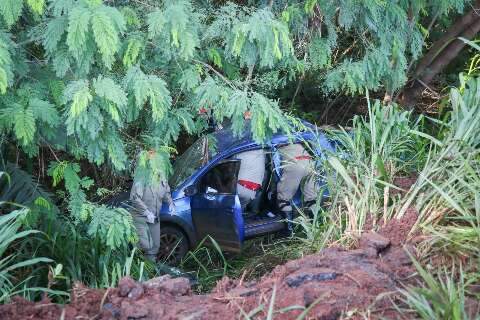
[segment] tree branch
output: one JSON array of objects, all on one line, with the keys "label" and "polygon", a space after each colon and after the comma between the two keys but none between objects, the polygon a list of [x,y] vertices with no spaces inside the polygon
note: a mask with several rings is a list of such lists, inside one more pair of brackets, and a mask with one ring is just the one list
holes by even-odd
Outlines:
[{"label": "tree branch", "polygon": [[434,43],[429,50],[419,62],[416,67],[414,72],[413,77],[418,77],[435,59],[452,41],[459,37],[460,33],[464,31],[466,27],[478,20],[479,18],[477,11],[480,7],[480,0],[476,0],[473,8],[466,14],[457,20],[441,38],[434,42]]},{"label": "tree branch", "polygon": [[201,64],[213,72],[218,76],[225,82],[233,89],[237,89],[236,88],[231,81],[226,78],[220,73],[216,70],[210,65],[202,61],[195,59],[193,59],[191,60],[195,62]]}]

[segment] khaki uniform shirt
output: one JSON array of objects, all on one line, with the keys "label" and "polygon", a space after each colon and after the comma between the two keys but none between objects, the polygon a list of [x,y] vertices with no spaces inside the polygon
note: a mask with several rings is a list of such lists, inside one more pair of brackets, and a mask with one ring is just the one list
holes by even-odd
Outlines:
[{"label": "khaki uniform shirt", "polygon": [[166,181],[161,181],[155,184],[147,185],[143,182],[138,182],[138,181],[133,184],[130,195],[130,198],[137,214],[141,215],[145,215],[144,212],[148,209],[153,213],[158,216],[162,207],[163,201],[166,201],[171,208],[173,205],[173,201],[171,195],[169,186]]}]

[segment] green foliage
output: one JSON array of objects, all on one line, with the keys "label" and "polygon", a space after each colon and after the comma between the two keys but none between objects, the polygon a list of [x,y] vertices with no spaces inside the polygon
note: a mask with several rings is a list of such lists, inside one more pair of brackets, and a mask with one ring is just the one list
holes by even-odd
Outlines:
[{"label": "green foliage", "polygon": [[7,131],[11,131],[24,149],[24,151],[30,155],[36,155],[37,151],[36,143],[38,143],[42,136],[50,137],[53,129],[60,124],[60,118],[57,110],[54,105],[45,100],[45,93],[29,85],[21,86],[15,93],[7,93],[3,101],[4,105],[0,112],[1,127]]},{"label": "green foliage", "polygon": [[[43,39],[43,43],[48,54],[53,60],[62,60],[66,65],[70,66],[70,60],[73,58],[76,62],[77,71],[84,75],[88,73],[94,61],[94,56],[97,50],[100,55],[104,66],[108,69],[112,67],[115,57],[121,46],[120,37],[124,32],[126,28],[126,24],[123,16],[118,9],[105,5],[100,2],[83,0],[78,2],[60,1],[55,1],[53,5],[53,12],[54,18],[49,21],[47,25],[47,31]],[[57,74],[64,75],[63,69],[57,69]]]},{"label": "green foliage", "polygon": [[1,170],[6,173],[7,176],[2,176],[0,180],[0,202],[14,204],[12,203],[28,206],[30,209],[28,213],[29,220],[37,220],[40,215],[48,215],[58,213],[59,209],[55,205],[52,194],[46,191],[33,176],[11,163],[7,163]]},{"label": "green foliage", "polygon": [[[57,257],[69,279],[82,280],[99,285],[112,282],[113,268],[117,277],[123,273],[121,265],[130,253],[129,245],[136,240],[129,213],[119,209],[114,210],[92,202],[93,189],[105,187],[82,175],[81,168],[94,168],[97,182],[112,175],[123,180],[136,168],[135,175],[151,181],[172,174],[170,157],[181,134],[195,135],[203,133],[208,123],[197,112],[204,107],[218,123],[230,119],[236,134],[245,128],[243,116],[246,110],[252,114],[250,130],[257,141],[262,142],[280,129],[290,128],[277,92],[299,76],[315,78],[321,91],[357,93],[372,90],[393,92],[405,83],[407,66],[418,58],[424,45],[424,23],[436,14],[447,21],[450,14],[463,10],[468,1],[399,1],[395,2],[343,0],[274,1],[270,7],[253,1],[248,5],[220,2],[191,1],[11,0],[1,0],[0,5],[0,132],[3,158],[38,169],[35,164],[56,158],[49,171],[53,187],[67,198],[59,206],[66,209],[67,228],[58,233],[50,232],[42,250],[59,253]],[[360,208],[376,210],[381,207],[380,193],[396,172],[410,170],[420,138],[412,137],[410,117],[378,107],[371,115],[376,128],[364,121],[355,120],[354,126],[363,132],[350,141],[347,148],[364,150],[353,155],[356,163],[344,177],[352,173],[360,181],[367,176],[371,183],[359,192],[343,181],[341,190],[347,190],[357,199],[361,193],[377,197],[373,206],[361,202]],[[30,175],[16,175],[10,191],[16,190],[20,199],[33,206],[54,207],[54,200],[42,194],[38,196]],[[66,243],[69,237],[74,237],[63,253],[54,236]],[[88,266],[81,258],[86,256],[91,261],[103,260],[94,266]],[[95,241],[94,253],[89,252],[88,241]],[[69,261],[68,251],[79,251]],[[26,187],[22,195],[17,186]],[[107,274],[101,281],[99,274]]]},{"label": "green foliage", "polygon": [[17,1],[19,0],[5,0],[0,3],[0,12],[7,26],[7,27],[11,27],[19,18],[21,14],[23,7],[23,0]]},{"label": "green foliage", "polygon": [[172,100],[170,93],[164,80],[155,75],[146,75],[137,67],[132,67],[128,72],[125,78],[125,83],[130,92],[132,92],[135,99],[135,106],[141,110],[145,105],[148,102],[151,108],[152,120],[155,122],[159,122],[162,120],[171,104]]},{"label": "green foliage", "polygon": [[232,57],[239,58],[240,66],[254,66],[257,62],[260,67],[273,67],[275,62],[283,59],[287,59],[293,57],[293,49],[288,28],[286,24],[275,18],[273,13],[267,9],[260,9],[255,12],[247,19],[234,26],[231,36],[228,38],[226,49]]},{"label": "green foliage", "polygon": [[471,211],[478,212],[478,201],[475,196],[477,192],[479,172],[479,146],[480,108],[479,104],[480,98],[478,91],[480,84],[480,78],[472,78],[462,85],[464,89],[451,89],[450,100],[452,110],[446,122],[440,123],[443,127],[441,139],[425,134],[421,135],[430,139],[433,146],[425,166],[421,172],[419,178],[404,202],[398,216],[402,216],[421,192],[423,197],[415,202],[420,211],[419,220],[423,222],[438,221],[439,218],[448,216],[449,212],[463,215],[467,220],[471,219]]},{"label": "green foliage", "polygon": [[[84,0],[53,0],[47,5],[45,0],[5,1],[0,6],[1,24],[13,34],[0,33],[0,121],[0,129],[13,138],[27,156],[33,157],[47,143],[78,159],[85,159],[98,165],[106,164],[118,173],[129,168],[138,151],[131,141],[141,142],[143,149],[173,146],[181,131],[197,133],[205,129],[205,122],[196,116],[199,108],[203,107],[211,111],[218,122],[230,117],[237,133],[243,128],[242,112],[248,110],[253,114],[251,130],[260,142],[286,124],[278,101],[272,99],[277,91],[300,74],[311,72],[320,75],[324,91],[362,92],[366,89],[396,91],[405,81],[405,73],[409,60],[418,58],[422,47],[421,19],[435,9],[441,15],[463,8],[464,1],[448,2],[412,1],[413,17],[406,14],[411,9],[406,1],[388,5],[374,1],[308,1],[304,3],[285,2],[285,6],[246,6],[229,3],[210,5],[195,1],[166,1],[161,4],[146,2],[128,2],[121,6],[111,2]],[[343,44],[341,37],[355,38],[350,55],[332,57]],[[321,11],[320,21],[310,15]],[[22,16],[22,29],[17,25]],[[27,64],[28,58],[35,62]]]},{"label": "green foliage", "polygon": [[0,216],[0,304],[9,300],[11,296],[30,290],[28,286],[22,289],[21,287],[27,284],[29,279],[25,279],[18,284],[15,280],[15,272],[43,263],[48,263],[53,261],[49,259],[40,257],[25,259],[18,259],[19,253],[11,253],[8,251],[13,245],[26,238],[32,236],[39,231],[31,230],[21,230],[21,220],[28,212],[28,208],[22,208]]},{"label": "green foliage", "polygon": [[[424,45],[424,37],[423,32],[425,28],[422,23],[430,20],[425,18],[436,14],[440,16],[447,16],[451,11],[462,12],[469,1],[462,0],[454,1],[443,0],[419,1],[400,1],[390,2],[371,0],[365,1],[345,0],[341,1],[319,0],[307,0],[304,5],[305,12],[315,19],[321,19],[308,36],[311,40],[309,46],[309,62],[314,72],[320,68],[324,71],[318,79],[326,92],[346,92],[351,94],[362,93],[365,89],[372,90],[382,89],[389,93],[399,90],[405,84],[408,61],[418,59]],[[345,53],[337,57],[334,64],[328,64],[333,52],[339,49]],[[306,21],[302,24],[298,24],[296,29],[301,32]],[[341,38],[352,39],[344,45]]]},{"label": "green foliage", "polygon": [[148,14],[148,24],[149,38],[167,45],[162,48],[163,54],[168,57],[175,55],[183,59],[188,60],[193,57],[195,49],[199,45],[198,30],[198,15],[193,12],[193,7],[190,1],[166,1],[164,8],[156,10]]},{"label": "green foliage", "polygon": [[424,283],[417,287],[411,287],[401,291],[403,296],[403,301],[409,306],[411,310],[417,313],[421,319],[447,319],[451,320],[474,319],[475,315],[468,312],[466,304],[466,293],[469,283],[466,283],[462,270],[460,270],[460,279],[454,279],[450,272],[444,271],[440,271],[437,277],[433,276],[430,271],[425,270],[418,262],[414,260],[414,264]]},{"label": "green foliage", "polygon": [[[424,150],[429,141],[414,134],[422,127],[421,117],[414,121],[410,112],[400,110],[397,106],[383,105],[376,100],[369,108],[368,117],[358,116],[354,117],[351,130],[329,131],[331,138],[337,145],[335,154],[329,155],[325,161],[320,161],[324,165],[323,170],[316,173],[326,179],[330,196],[329,215],[325,215],[326,219],[325,223],[329,228],[319,228],[316,224],[323,221],[318,218],[312,221],[299,221],[309,238],[316,239],[312,244],[319,243],[323,246],[327,242],[340,239],[348,244],[352,244],[364,229],[364,224],[369,216],[373,220],[374,228],[378,221],[391,219],[394,213],[395,205],[399,200],[394,197],[390,197],[390,190],[399,190],[393,183],[394,177],[401,175],[408,175],[422,167],[425,160]],[[319,232],[324,234],[320,237],[315,234]]]},{"label": "green foliage", "polygon": [[52,176],[54,186],[58,185],[63,180],[69,196],[68,207],[76,225],[81,223],[87,226],[87,234],[93,238],[98,237],[109,249],[117,249],[138,241],[135,229],[131,215],[124,208],[109,208],[104,205],[97,205],[87,201],[86,192],[93,184],[93,180],[87,177],[81,178],[78,174],[80,171],[80,166],[75,163],[69,163],[65,161],[58,163],[52,163],[49,169],[49,175]]},{"label": "green foliage", "polygon": [[8,43],[6,40],[8,40],[7,35],[0,33],[0,94],[5,94],[8,86],[12,81],[12,61]]}]

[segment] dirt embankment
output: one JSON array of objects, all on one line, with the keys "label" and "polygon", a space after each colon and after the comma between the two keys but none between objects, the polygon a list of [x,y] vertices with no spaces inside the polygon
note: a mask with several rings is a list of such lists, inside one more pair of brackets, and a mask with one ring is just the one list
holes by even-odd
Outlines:
[{"label": "dirt embankment", "polygon": [[388,298],[413,271],[406,249],[414,254],[414,247],[405,243],[408,231],[416,219],[416,212],[411,212],[399,221],[392,221],[381,228],[378,233],[367,233],[361,238],[357,249],[346,251],[339,248],[328,248],[317,254],[294,260],[277,267],[273,271],[257,281],[247,282],[225,278],[219,281],[213,292],[207,295],[197,295],[192,293],[188,280],[184,278],[173,279],[167,276],[159,277],[143,283],[139,283],[127,278],[122,279],[118,287],[107,290],[92,290],[77,284],[72,293],[72,300],[70,304],[61,306],[44,301],[37,304],[16,297],[9,305],[0,306],[0,319],[187,319],[244,319],[246,314],[250,314],[253,318],[264,319],[268,312],[271,301],[274,301],[275,319],[296,319],[305,308],[309,308],[307,319],[337,319],[343,316],[361,317],[361,312],[368,312],[365,316],[373,318],[381,317],[398,318]]}]

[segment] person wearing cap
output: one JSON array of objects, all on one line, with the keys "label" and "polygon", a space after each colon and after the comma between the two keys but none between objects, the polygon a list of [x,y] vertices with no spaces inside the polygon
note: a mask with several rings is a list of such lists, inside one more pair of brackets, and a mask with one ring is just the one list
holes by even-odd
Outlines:
[{"label": "person wearing cap", "polygon": [[[160,248],[160,227],[159,214],[164,202],[168,204],[170,213],[174,213],[175,209],[167,179],[158,175],[152,182],[148,182],[143,179],[136,177],[133,184],[130,194],[130,198],[133,208],[132,212],[133,220],[135,226],[139,237],[139,246],[142,250],[147,258],[153,261],[157,261],[157,255]],[[151,150],[147,154],[150,159],[155,155],[155,151]]]},{"label": "person wearing cap", "polygon": [[293,218],[292,200],[299,188],[301,188],[305,205],[309,207],[314,204],[319,191],[314,176],[314,161],[302,144],[298,143],[294,144],[289,144],[278,148],[281,160],[281,174],[277,183],[277,201],[278,207],[284,214],[287,220],[289,233],[293,230],[293,226],[291,222]]}]

